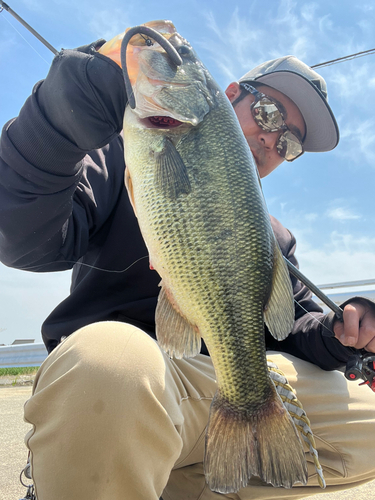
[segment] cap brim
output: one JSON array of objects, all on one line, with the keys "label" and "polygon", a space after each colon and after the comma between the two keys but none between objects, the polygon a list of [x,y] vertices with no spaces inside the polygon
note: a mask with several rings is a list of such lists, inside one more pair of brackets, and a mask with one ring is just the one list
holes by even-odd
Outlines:
[{"label": "cap brim", "polygon": [[312,152],[322,152],[329,151],[335,148],[339,141],[339,129],[332,111],[323,95],[314,84],[299,74],[291,71],[277,71],[254,79],[251,81],[261,82],[281,92],[290,98],[298,107],[305,121],[306,127],[306,134],[303,146],[305,151]]}]

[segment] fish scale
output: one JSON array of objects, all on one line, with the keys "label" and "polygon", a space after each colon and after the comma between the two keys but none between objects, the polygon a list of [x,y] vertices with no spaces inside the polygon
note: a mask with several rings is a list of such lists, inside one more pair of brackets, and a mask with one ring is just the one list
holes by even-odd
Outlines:
[{"label": "fish scale", "polygon": [[[290,332],[294,316],[293,298],[288,273],[272,231],[255,164],[232,107],[190,46],[183,38],[177,34],[169,40],[177,47],[184,46],[182,67],[172,68],[167,55],[157,46],[141,46],[132,55],[142,62],[131,66],[140,68],[133,85],[137,108],[127,107],[124,119],[125,160],[127,165],[126,184],[150,257],[150,262],[162,279],[156,315],[157,338],[166,352],[179,357],[195,355],[199,350],[199,338],[203,337],[211,356],[216,374],[218,389],[211,406],[207,431],[204,463],[206,479],[210,488],[221,493],[236,492],[254,475],[276,486],[290,487],[297,482],[306,482],[307,470],[303,449],[292,421],[285,409],[268,374],[265,349],[264,320],[275,337],[284,338]],[[180,126],[157,128],[158,116],[167,116],[171,123],[181,122]]]}]

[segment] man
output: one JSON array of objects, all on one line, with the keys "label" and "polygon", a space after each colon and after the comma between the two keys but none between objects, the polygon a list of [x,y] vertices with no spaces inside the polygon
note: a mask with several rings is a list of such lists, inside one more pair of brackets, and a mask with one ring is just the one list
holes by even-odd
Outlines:
[{"label": "man", "polygon": [[[71,295],[46,319],[41,332],[50,355],[37,374],[32,398],[25,405],[25,419],[34,425],[26,438],[38,500],[107,499],[157,500],[162,493],[164,500],[233,498],[243,500],[251,498],[302,498],[319,492],[318,488],[295,487],[291,490],[268,487],[255,478],[237,494],[220,495],[207,489],[202,469],[205,430],[209,407],[216,388],[214,369],[206,350],[193,359],[171,360],[156,346],[154,316],[159,278],[148,266],[147,252],[123,185],[124,166],[122,141],[119,136],[126,99],[121,72],[114,62],[95,52],[101,42],[75,51],[63,51],[55,58],[46,80],[37,84],[18,117],[4,126],[1,142],[0,167],[0,246],[3,263],[22,269],[42,272],[73,268]],[[348,383],[339,372],[324,372],[343,366],[354,349],[374,351],[375,319],[372,303],[358,298],[345,307],[343,325],[331,314],[326,316],[311,299],[311,292],[293,278],[294,296],[298,303],[293,334],[279,344],[266,334],[268,348],[280,351],[271,356],[288,377],[310,418],[330,491],[347,488],[375,478],[371,457],[375,416],[368,389]],[[286,157],[291,160],[305,151],[331,150],[338,142],[338,128],[325,98],[325,80],[295,58],[289,57],[263,64],[229,86],[227,91],[262,177],[271,173]],[[272,224],[283,254],[296,264],[294,237],[274,218]],[[314,466],[309,462],[309,486],[318,486]],[[261,105],[268,98],[275,115],[268,117]],[[333,330],[340,340],[321,334]]]}]

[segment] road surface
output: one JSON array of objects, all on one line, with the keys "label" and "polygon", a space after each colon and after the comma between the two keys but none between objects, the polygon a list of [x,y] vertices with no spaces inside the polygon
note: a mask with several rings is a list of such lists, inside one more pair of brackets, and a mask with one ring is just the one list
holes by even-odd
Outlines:
[{"label": "road surface", "polygon": [[[23,421],[23,406],[25,402],[31,395],[31,387],[11,387],[0,387],[0,500],[17,500],[23,497],[26,493],[26,489],[21,486],[19,480],[19,476],[20,472],[26,464],[27,454],[23,439],[30,426]],[[308,500],[375,500],[375,481],[360,487],[343,491],[339,493],[318,495],[312,497],[308,497]]]}]

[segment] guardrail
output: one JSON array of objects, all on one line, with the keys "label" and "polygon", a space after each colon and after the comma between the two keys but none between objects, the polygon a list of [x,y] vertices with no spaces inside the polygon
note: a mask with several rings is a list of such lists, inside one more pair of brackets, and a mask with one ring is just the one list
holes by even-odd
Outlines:
[{"label": "guardrail", "polygon": [[375,279],[368,279],[364,280],[360,280],[344,282],[329,283],[327,284],[318,285],[316,286],[322,290],[327,289],[346,288],[350,287],[349,288],[361,286],[375,286]]},{"label": "guardrail", "polygon": [[[363,290],[355,291],[353,290],[349,292],[342,292],[336,293],[332,290],[339,288],[344,287],[339,284],[328,286],[319,286],[320,289],[328,288],[332,291],[326,294],[330,299],[338,305],[343,303],[352,297],[359,296],[367,298],[371,300],[375,301],[375,290]],[[327,306],[320,301],[316,296],[313,296],[313,300],[319,304],[326,313],[330,311]]]},{"label": "guardrail", "polygon": [[43,343],[36,343],[34,344],[23,344],[7,346],[0,346],[0,368],[25,367],[36,367],[40,366],[47,356],[47,351]]},{"label": "guardrail", "polygon": [[[34,344],[23,344],[7,346],[0,346],[0,368],[23,367],[35,367],[40,366],[47,356],[47,352],[43,343],[36,343]],[[333,293],[332,290],[343,287],[351,287],[375,284],[375,280],[363,280],[356,282],[335,283],[326,285],[318,285],[322,289],[331,289],[331,293],[327,293],[328,297],[338,305],[344,302],[349,298],[357,295],[356,292]],[[368,298],[375,301],[375,290],[358,291],[358,295]],[[330,311],[321,301],[314,296],[314,300],[322,307],[325,312]]]}]

